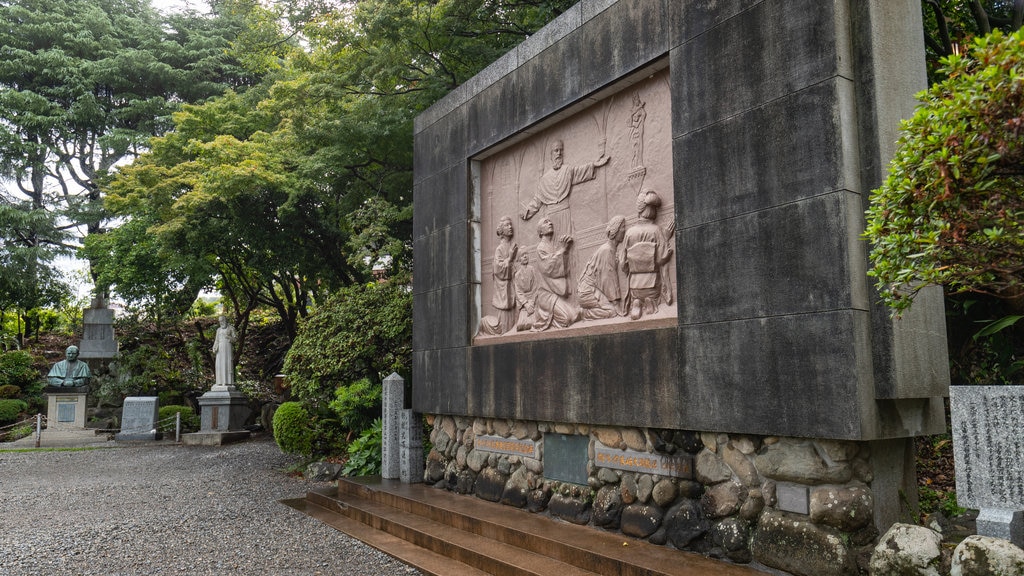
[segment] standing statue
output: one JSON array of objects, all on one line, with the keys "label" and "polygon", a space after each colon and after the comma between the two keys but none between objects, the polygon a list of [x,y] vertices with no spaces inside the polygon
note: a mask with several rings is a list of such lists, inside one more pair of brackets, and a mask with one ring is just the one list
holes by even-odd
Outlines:
[{"label": "standing statue", "polygon": [[623,240],[625,232],[625,217],[616,214],[609,222],[606,229],[607,241],[598,248],[586,265],[578,281],[577,293],[584,319],[591,320],[613,318],[624,314],[621,290],[619,280],[619,266],[616,252],[619,245]]},{"label": "standing statue", "polygon": [[505,215],[499,222],[496,233],[500,240],[495,250],[493,265],[493,293],[492,304],[496,310],[496,314],[482,317],[480,324],[480,333],[490,335],[499,335],[509,331],[516,325],[515,287],[513,282],[514,264],[518,251],[518,245],[512,241],[514,232],[511,218]]},{"label": "standing statue", "polygon": [[669,272],[674,251],[668,243],[665,233],[654,221],[661,203],[660,197],[652,189],[639,193],[636,204],[640,220],[628,228],[624,236],[624,245],[622,269],[628,275],[629,295],[629,317],[633,320],[637,320],[644,314],[653,314],[657,312],[659,301],[670,305],[673,300]]},{"label": "standing statue", "polygon": [[233,326],[229,325],[225,316],[221,314],[212,350],[215,355],[215,385],[234,386],[233,344],[237,339],[237,334]]},{"label": "standing statue", "polygon": [[56,387],[78,387],[90,385],[91,377],[91,372],[86,362],[78,360],[79,352],[78,347],[72,345],[67,348],[65,354],[65,359],[54,364],[51,368],[47,376],[49,386]]},{"label": "standing statue", "polygon": [[580,311],[568,298],[570,291],[568,280],[569,274],[569,251],[574,239],[568,235],[562,235],[556,242],[552,220],[544,217],[538,224],[538,233],[540,240],[536,248],[540,281],[535,295],[536,319],[533,330],[545,330],[551,327],[565,328],[580,319]]}]

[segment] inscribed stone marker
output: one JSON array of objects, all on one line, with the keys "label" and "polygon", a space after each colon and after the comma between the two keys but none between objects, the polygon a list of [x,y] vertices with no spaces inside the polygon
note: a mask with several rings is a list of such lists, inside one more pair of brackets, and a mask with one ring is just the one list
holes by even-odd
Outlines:
[{"label": "inscribed stone marker", "polygon": [[550,433],[544,435],[544,445],[543,466],[545,478],[583,485],[587,484],[587,472],[588,450],[590,440],[589,436]]}]

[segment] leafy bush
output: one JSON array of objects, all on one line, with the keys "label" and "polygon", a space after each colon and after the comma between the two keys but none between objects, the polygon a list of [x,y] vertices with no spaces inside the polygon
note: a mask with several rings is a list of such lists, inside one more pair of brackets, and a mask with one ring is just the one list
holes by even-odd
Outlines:
[{"label": "leafy bush", "polygon": [[336,414],[340,425],[349,430],[361,431],[370,427],[374,419],[381,414],[382,384],[371,382],[367,377],[345,386],[339,386],[335,391],[335,399],[328,405]]},{"label": "leafy bush", "polygon": [[367,378],[376,383],[392,372],[408,375],[411,352],[411,293],[402,285],[385,283],[348,287],[334,294],[300,325],[296,338],[285,360],[284,372],[288,374],[292,392],[300,399],[315,405],[326,405],[333,399],[336,388]]},{"label": "leafy bush", "polygon": [[181,426],[183,432],[193,432],[199,430],[201,423],[200,416],[193,411],[191,407],[180,405],[167,405],[159,408],[158,415],[158,420],[162,422],[169,420],[171,421],[163,425],[163,431],[173,431],[174,427],[174,423],[173,418],[176,413],[181,413]]},{"label": "leafy bush", "polygon": [[1006,36],[998,31],[975,40],[969,56],[950,55],[942,60],[948,77],[917,96],[922,102],[912,118],[901,124],[901,135],[884,184],[872,194],[865,237],[872,242],[872,272],[884,301],[899,312],[909,307],[917,291],[929,284],[943,285],[953,292],[978,292],[1004,297],[1019,295],[1024,283],[1024,270],[1020,256],[1024,249],[1024,179],[1020,178],[1024,162],[1024,120],[1019,113],[1024,107],[1024,30]]},{"label": "leafy bush", "polygon": [[27,352],[22,350],[15,350],[0,354],[0,385],[15,385],[24,391],[38,387],[41,391],[42,379],[41,375],[33,366],[33,356]]},{"label": "leafy bush", "polygon": [[4,425],[13,423],[17,421],[19,414],[28,409],[28,404],[23,401],[15,399],[2,399],[0,402],[0,425]]},{"label": "leafy bush", "polygon": [[363,476],[380,475],[382,467],[382,421],[379,417],[372,423],[371,427],[363,431],[360,436],[348,446],[348,459],[342,471],[344,476]]},{"label": "leafy bush", "polygon": [[9,384],[0,385],[0,399],[9,399],[16,398],[21,395],[21,388],[15,385]]},{"label": "leafy bush", "polygon": [[313,432],[311,426],[310,416],[306,409],[299,402],[284,402],[275,412],[273,419],[273,432],[276,443],[283,452],[308,456],[312,453]]}]

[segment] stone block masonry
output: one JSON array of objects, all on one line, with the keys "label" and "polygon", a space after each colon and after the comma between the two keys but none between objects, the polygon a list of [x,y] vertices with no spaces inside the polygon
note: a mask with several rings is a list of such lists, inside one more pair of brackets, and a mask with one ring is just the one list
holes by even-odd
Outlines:
[{"label": "stone block masonry", "polygon": [[[870,443],[865,442],[631,428],[597,427],[559,423],[512,421],[501,419],[432,416],[431,449],[423,480],[433,486],[637,538],[740,563],[756,562],[790,572],[823,575],[857,574],[857,565],[867,563],[879,533],[874,524]],[[586,485],[560,481],[545,477],[544,437],[563,434],[586,439]],[[802,510],[792,507],[793,493],[803,494]]]}]

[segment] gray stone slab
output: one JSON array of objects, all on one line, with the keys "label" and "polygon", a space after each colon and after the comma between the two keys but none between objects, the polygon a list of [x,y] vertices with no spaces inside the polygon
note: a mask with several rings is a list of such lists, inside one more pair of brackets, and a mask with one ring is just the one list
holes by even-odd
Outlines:
[{"label": "gray stone slab", "polygon": [[958,505],[979,509],[1024,510],[1024,396],[1024,386],[951,386],[950,401]]},{"label": "gray stone slab", "polygon": [[423,481],[425,466],[425,459],[423,451],[423,416],[410,409],[403,409],[399,414],[400,481],[404,483],[419,483]]},{"label": "gray stone slab", "polygon": [[414,136],[414,147],[422,152],[414,155],[414,181],[418,182],[422,179],[441,172],[457,163],[464,162],[469,155],[467,147],[467,129],[466,106],[458,106],[442,119],[426,127]]},{"label": "gray stone slab", "polygon": [[675,133],[681,135],[751,109],[837,76],[839,60],[835,40],[836,15],[833,4],[810,0],[786,0],[760,3],[717,25],[714,32],[694,37],[673,51],[671,65],[674,78],[679,79],[675,96],[678,101],[701,103],[694,106],[673,106]]},{"label": "gray stone slab", "polygon": [[543,460],[544,478],[583,485],[587,485],[587,474],[588,452],[590,440],[589,436],[557,434],[550,433],[544,435]]},{"label": "gray stone slab", "polygon": [[843,162],[852,162],[856,157],[846,159],[839,134],[841,109],[837,83],[843,80],[830,80],[746,111],[709,126],[688,132],[677,139],[674,149],[674,161],[677,167],[675,180],[679,226],[685,228],[714,222],[856,186],[842,177],[846,171]]},{"label": "gray stone slab", "polygon": [[398,374],[393,373],[383,380],[382,388],[382,460],[381,477],[387,479],[400,479],[401,464],[399,444],[400,440],[400,426],[399,415],[404,407],[405,381]]},{"label": "gray stone slab", "polygon": [[764,2],[766,0],[719,0],[715,2],[670,2],[670,14],[672,41],[672,45],[676,46],[699,35],[707,33],[715,27],[749,9]]},{"label": "gray stone slab", "polygon": [[465,218],[460,222],[440,229],[414,241],[414,261],[424,264],[424,279],[417,279],[414,294],[440,290],[458,284],[465,284],[469,282],[468,226]]},{"label": "gray stone slab", "polygon": [[235,442],[243,441],[249,439],[252,434],[248,431],[242,430],[240,431],[214,431],[190,433],[182,435],[181,440],[184,445],[199,446],[219,446]]},{"label": "gray stone slab", "polygon": [[668,54],[670,46],[668,6],[672,3],[665,0],[634,0],[601,6],[600,17],[592,20],[580,32],[584,53],[581,71],[582,78],[581,89],[587,93],[595,91],[636,70],[645,66],[652,61]]},{"label": "gray stone slab", "polygon": [[810,491],[808,486],[786,482],[778,482],[776,485],[776,492],[777,508],[782,511],[787,512],[805,515],[809,515],[810,511],[809,506]]},{"label": "gray stone slab", "polygon": [[200,406],[200,432],[207,433],[237,431],[242,431],[251,412],[247,396],[236,390],[212,390],[203,394],[197,401]]},{"label": "gray stone slab", "polygon": [[129,397],[124,400],[121,421],[121,435],[149,433],[156,428],[158,418],[159,402],[157,397]]},{"label": "gray stone slab", "polygon": [[415,411],[422,413],[445,414],[469,414],[467,403],[467,389],[468,381],[467,352],[465,348],[436,350],[414,350],[412,368],[413,375],[412,406]]},{"label": "gray stone slab", "polygon": [[687,264],[680,267],[679,285],[682,305],[681,318],[685,324],[816,312],[868,306],[866,301],[855,301],[851,288],[851,237],[843,231],[854,225],[846,219],[851,207],[859,208],[859,197],[845,192],[835,192],[803,201],[785,204],[777,208],[755,212],[727,220],[681,230],[677,233],[680,259]]},{"label": "gray stone slab", "polygon": [[1024,548],[1024,511],[1018,510],[1006,510],[987,508],[982,508],[979,512],[976,522],[977,532],[980,535],[1004,539],[1019,547]]}]

